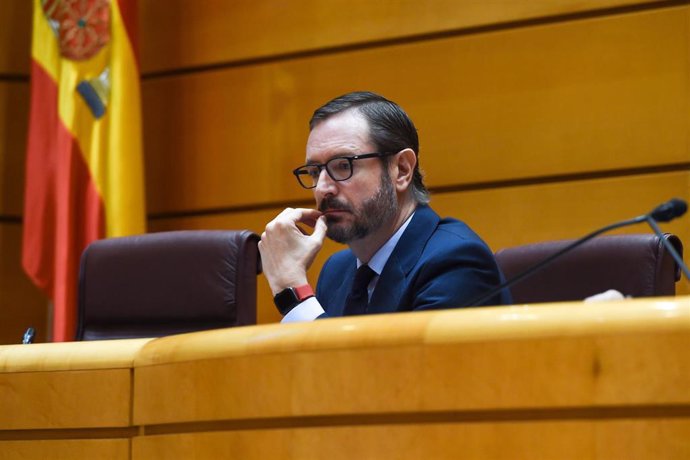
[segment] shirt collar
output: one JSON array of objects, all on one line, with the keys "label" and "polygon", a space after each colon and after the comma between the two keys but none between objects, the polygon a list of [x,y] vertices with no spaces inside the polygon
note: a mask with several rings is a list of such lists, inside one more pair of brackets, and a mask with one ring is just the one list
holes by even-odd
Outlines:
[{"label": "shirt collar", "polygon": [[[371,269],[375,271],[377,275],[380,275],[394,249],[401,237],[411,220],[414,214],[414,211],[408,218],[383,246],[374,254],[368,264]],[[364,263],[357,259],[357,269]]]}]

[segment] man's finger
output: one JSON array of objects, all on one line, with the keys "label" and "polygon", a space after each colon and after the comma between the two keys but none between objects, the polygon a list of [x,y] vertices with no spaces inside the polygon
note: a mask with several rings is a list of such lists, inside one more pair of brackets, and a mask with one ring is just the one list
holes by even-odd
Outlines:
[{"label": "man's finger", "polygon": [[327,229],[327,225],[325,220],[325,216],[321,216],[315,221],[314,231],[310,237],[313,238],[320,242],[324,240],[326,233]]},{"label": "man's finger", "polygon": [[285,217],[295,222],[300,222],[312,227],[316,224],[316,220],[323,214],[321,212],[315,209],[299,208],[289,208],[280,213]]}]

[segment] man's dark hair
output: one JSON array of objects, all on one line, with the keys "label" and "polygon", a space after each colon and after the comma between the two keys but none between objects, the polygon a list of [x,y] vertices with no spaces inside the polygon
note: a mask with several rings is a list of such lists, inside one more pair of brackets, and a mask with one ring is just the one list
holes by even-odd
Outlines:
[{"label": "man's dark hair", "polygon": [[[363,92],[352,92],[338,97],[328,102],[316,110],[309,122],[310,130],[323,121],[332,116],[354,108],[368,121],[370,139],[380,153],[397,152],[407,148],[412,149],[417,157],[417,163],[414,169],[412,188],[414,199],[420,204],[425,204],[429,202],[429,193],[423,182],[423,177],[419,167],[419,144],[417,131],[412,121],[400,106],[375,93],[361,91]],[[384,157],[384,161],[390,160]]]}]

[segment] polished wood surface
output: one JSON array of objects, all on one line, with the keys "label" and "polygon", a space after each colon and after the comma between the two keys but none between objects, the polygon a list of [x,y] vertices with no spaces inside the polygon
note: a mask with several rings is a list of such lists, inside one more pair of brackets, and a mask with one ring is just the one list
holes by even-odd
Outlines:
[{"label": "polished wood surface", "polygon": [[0,347],[0,386],[7,388],[0,403],[23,422],[0,414],[0,458],[66,458],[102,445],[113,458],[142,459],[169,458],[453,458],[498,459],[558,458],[588,459],[647,458],[683,459],[690,455],[690,356],[690,297],[616,301],[598,304],[568,303],[466,309],[329,319],[310,323],[265,325],[209,331],[152,339]]},{"label": "polished wood surface", "polygon": [[130,426],[130,409],[128,400],[131,395],[131,378],[129,369],[108,369],[85,372],[67,371],[41,372],[0,373],[0,386],[4,389],[1,397],[3,410],[0,416],[0,426],[4,429],[11,430],[110,427]]},{"label": "polished wood surface", "polygon": [[690,424],[686,419],[664,418],[651,418],[646,420],[584,421],[505,421],[498,423],[449,423],[322,427],[264,430],[229,431],[143,437],[133,439],[133,459],[194,458],[240,458],[249,460],[278,459],[303,459],[320,458],[349,460],[354,459],[420,459],[521,460],[548,459],[571,460],[598,459],[604,460],[635,459],[686,459],[690,454],[690,446],[687,440]]},{"label": "polished wood surface", "polygon": [[0,400],[0,430],[29,430],[127,427],[131,425],[132,367],[134,356],[149,339],[136,339],[106,342],[17,345],[0,347]]},{"label": "polished wood surface", "polygon": [[[134,422],[143,425],[205,420],[371,413],[420,412],[454,409],[458,410],[621,405],[656,403],[690,403],[690,388],[680,384],[679,376],[690,376],[690,360],[680,351],[690,339],[690,299],[661,298],[594,304],[580,303],[471,309],[334,319],[312,323],[261,326],[242,330],[222,330],[163,338],[146,344],[136,358]],[[181,396],[190,388],[196,389],[193,395]],[[176,386],[166,384],[174,377]],[[165,405],[167,401],[179,401],[174,405]]]},{"label": "polished wood surface", "polygon": [[141,23],[154,25],[142,28],[142,69],[145,73],[218,63],[238,61],[358,44],[363,44],[503,24],[532,19],[591,12],[613,7],[627,7],[639,5],[664,5],[662,1],[628,0],[554,0],[547,2],[518,2],[507,0],[480,2],[469,0],[436,0],[432,2],[420,2],[412,0],[390,0],[379,2],[363,0],[331,0],[327,2],[316,0],[300,0],[287,3],[274,0],[255,2],[250,0],[220,1],[206,1],[203,9],[185,0],[169,0],[165,2],[147,1],[139,2]]},{"label": "polished wood surface", "polygon": [[[133,458],[165,458],[171,455],[238,456],[245,458],[449,458],[504,459],[553,458],[592,459],[635,458],[684,458],[690,454],[690,386],[690,361],[684,351],[690,343],[690,301],[672,298],[585,305],[580,303],[475,309],[328,320],[314,323],[207,332],[160,339],[146,345],[135,362],[135,423],[145,425],[146,436],[133,437]],[[180,401],[173,409],[165,401]],[[166,384],[174,375],[176,385]]]},{"label": "polished wood surface", "polygon": [[0,373],[35,372],[70,371],[97,369],[131,369],[134,357],[139,351],[151,338],[107,341],[51,343],[52,344],[40,343],[28,345],[10,345],[0,346]]},{"label": "polished wood surface", "polygon": [[151,339],[133,339],[110,341],[0,346],[0,408],[0,459],[75,459],[80,458],[131,459],[131,438],[136,432],[132,426],[131,414],[132,400],[132,368],[134,356]]}]

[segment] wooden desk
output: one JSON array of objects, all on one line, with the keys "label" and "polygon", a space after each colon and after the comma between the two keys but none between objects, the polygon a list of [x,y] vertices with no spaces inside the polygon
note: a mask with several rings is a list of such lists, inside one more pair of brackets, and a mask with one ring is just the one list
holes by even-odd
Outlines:
[{"label": "wooden desk", "polygon": [[0,459],[30,458],[43,459],[65,459],[72,458],[117,459],[130,458],[130,440],[136,433],[131,420],[133,361],[135,355],[149,339],[0,346]]},{"label": "wooden desk", "polygon": [[[42,458],[41,445],[50,446],[54,458],[76,458],[72,449],[90,442],[120,442],[126,446],[108,458],[240,458],[244,459],[297,458],[480,458],[484,459],[559,458],[585,459],[624,458],[690,458],[690,298],[632,300],[602,304],[571,303],[446,311],[332,319],[304,324],[259,326],[194,333],[153,340],[0,347],[0,380],[2,388],[0,407],[22,414],[18,419],[0,414],[0,458]],[[94,347],[120,349],[120,367],[106,365],[114,356],[102,356],[94,369],[57,369],[46,364],[60,355],[37,353],[19,368],[17,354],[37,346],[46,350],[69,345],[75,354],[92,353]],[[105,371],[133,372],[131,392]],[[80,384],[55,386],[55,372],[70,374]],[[112,408],[98,387],[108,382]],[[51,389],[43,400],[31,401],[46,388]],[[92,439],[83,440],[75,429],[88,431]],[[98,414],[101,409],[103,417],[84,418],[83,412]],[[35,384],[20,391],[29,376]],[[128,423],[123,407],[132,407]]]}]

